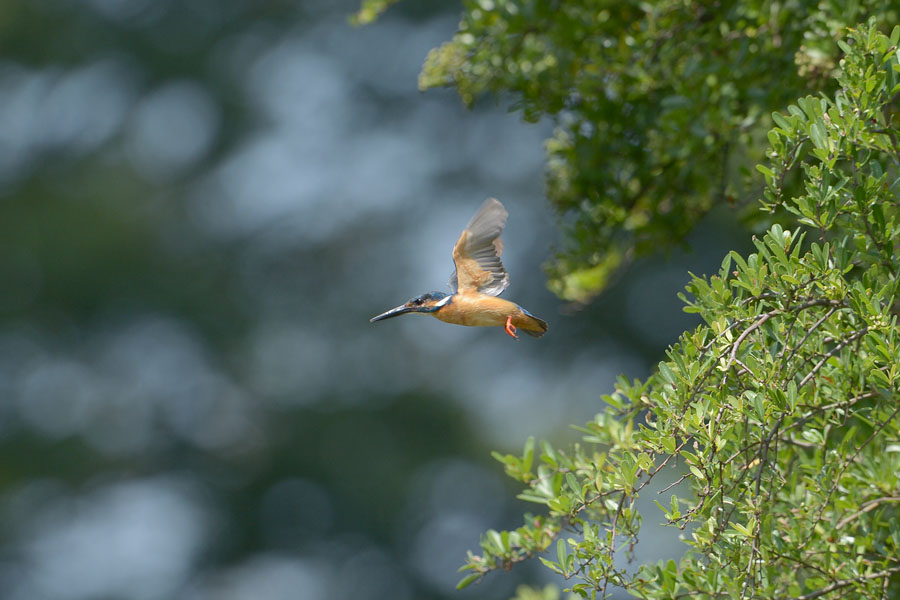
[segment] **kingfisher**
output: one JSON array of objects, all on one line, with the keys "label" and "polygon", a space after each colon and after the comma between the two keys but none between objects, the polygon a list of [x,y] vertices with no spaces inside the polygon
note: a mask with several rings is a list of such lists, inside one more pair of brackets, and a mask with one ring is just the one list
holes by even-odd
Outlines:
[{"label": "kingfisher", "polygon": [[515,303],[496,297],[509,286],[509,276],[501,261],[503,245],[500,236],[507,219],[508,214],[501,202],[494,198],[488,198],[476,213],[458,239],[453,249],[452,256],[455,267],[449,281],[452,294],[435,291],[416,296],[402,305],[371,318],[370,323],[410,313],[429,314],[444,322],[468,326],[502,326],[507,334],[518,341],[517,328],[534,337],[542,337],[548,329],[548,324]]}]

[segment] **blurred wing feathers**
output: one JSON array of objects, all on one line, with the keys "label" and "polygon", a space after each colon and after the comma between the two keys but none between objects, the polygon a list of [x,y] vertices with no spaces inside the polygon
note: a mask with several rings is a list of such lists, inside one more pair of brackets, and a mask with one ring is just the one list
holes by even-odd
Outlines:
[{"label": "blurred wing feathers", "polygon": [[456,268],[450,279],[450,286],[454,291],[476,291],[491,295],[499,295],[509,284],[509,276],[500,259],[503,247],[499,238],[507,218],[507,212],[501,203],[493,198],[488,198],[460,236],[453,250],[453,258]]}]

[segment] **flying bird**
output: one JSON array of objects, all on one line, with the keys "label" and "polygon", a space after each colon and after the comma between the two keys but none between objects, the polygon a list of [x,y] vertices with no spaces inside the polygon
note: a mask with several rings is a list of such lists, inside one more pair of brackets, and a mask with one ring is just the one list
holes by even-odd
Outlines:
[{"label": "flying bird", "polygon": [[516,330],[520,329],[532,337],[541,337],[548,329],[548,324],[513,302],[497,297],[509,284],[509,276],[501,261],[503,242],[499,239],[508,215],[501,202],[493,198],[488,198],[462,232],[453,249],[452,257],[456,267],[449,280],[451,294],[435,291],[420,295],[395,308],[374,317],[369,322],[374,322],[410,313],[429,314],[444,322],[468,326],[502,326],[507,334],[517,340]]}]

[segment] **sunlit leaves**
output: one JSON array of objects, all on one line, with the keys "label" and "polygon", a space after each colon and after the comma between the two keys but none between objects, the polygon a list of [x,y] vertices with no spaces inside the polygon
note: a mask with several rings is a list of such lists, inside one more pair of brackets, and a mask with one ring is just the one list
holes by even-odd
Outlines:
[{"label": "sunlit leaves", "polygon": [[364,25],[372,22],[387,9],[390,5],[394,4],[399,0],[362,0],[361,7],[350,19],[351,23],[355,25]]}]

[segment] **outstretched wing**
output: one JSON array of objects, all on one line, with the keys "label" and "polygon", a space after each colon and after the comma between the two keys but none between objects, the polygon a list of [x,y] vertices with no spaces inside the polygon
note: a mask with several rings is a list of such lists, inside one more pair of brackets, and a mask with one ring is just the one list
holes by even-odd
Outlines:
[{"label": "outstretched wing", "polygon": [[461,292],[476,291],[495,296],[500,294],[509,284],[509,276],[501,261],[502,243],[499,237],[505,224],[508,213],[500,202],[493,198],[488,198],[477,212],[459,238],[453,250],[453,260],[456,267],[449,281],[452,290]]}]

